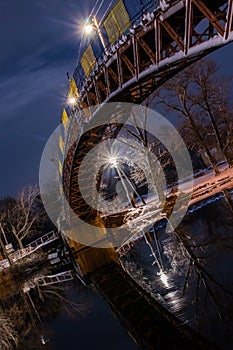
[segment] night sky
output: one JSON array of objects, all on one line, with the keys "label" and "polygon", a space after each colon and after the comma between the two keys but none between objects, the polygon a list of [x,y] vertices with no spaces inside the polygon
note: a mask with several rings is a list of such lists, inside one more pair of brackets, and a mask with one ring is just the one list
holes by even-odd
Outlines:
[{"label": "night sky", "polygon": [[0,146],[1,150],[0,157],[1,171],[0,196],[14,195],[26,184],[37,183],[40,158],[45,144],[49,136],[61,120],[62,107],[68,87],[66,72],[73,72],[77,59],[77,55],[80,37],[79,22],[87,17],[90,12],[95,1],[91,0],[82,1],[56,0],[2,0],[0,4],[0,40],[1,44],[0,67],[0,104],[1,108],[0,119]]},{"label": "night sky", "polygon": [[[63,105],[68,86],[66,72],[73,72],[77,58],[80,36],[80,22],[86,18],[92,9],[95,0],[79,1],[75,0],[2,0],[0,4],[0,40],[1,44],[0,67],[0,104],[1,108],[0,119],[0,144],[1,150],[0,157],[1,171],[0,196],[14,195],[26,184],[38,183],[39,164],[42,151],[49,136],[58,124],[60,120]],[[214,54],[222,66],[222,70],[227,74],[233,74],[232,61],[233,48],[232,44],[226,48],[220,50]]]}]

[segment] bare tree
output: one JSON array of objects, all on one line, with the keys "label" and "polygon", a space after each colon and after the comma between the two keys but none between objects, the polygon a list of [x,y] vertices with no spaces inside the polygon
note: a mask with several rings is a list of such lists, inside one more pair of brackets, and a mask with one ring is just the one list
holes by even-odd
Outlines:
[{"label": "bare tree", "polygon": [[[214,135],[218,145],[229,164],[232,165],[233,163],[232,157],[230,157],[225,146],[225,138],[229,139],[229,132],[228,128],[231,118],[231,111],[232,107],[231,100],[231,87],[232,77],[222,77],[218,75],[218,67],[215,61],[210,59],[204,59],[201,64],[194,65],[189,68],[190,78],[196,86],[196,93],[189,97],[200,109],[206,115],[207,115],[211,124]],[[225,131],[227,134],[224,138]]]},{"label": "bare tree", "polygon": [[0,219],[0,226],[1,234],[6,244],[8,243],[7,238],[8,236],[12,235],[17,242],[21,250],[24,246],[22,241],[33,232],[34,228],[33,226],[38,218],[39,213],[37,209],[38,200],[39,196],[39,189],[35,186],[28,186],[24,188],[16,199],[11,199],[3,200],[1,204]]},{"label": "bare tree", "polygon": [[213,147],[213,142],[222,152],[229,164],[232,165],[232,159],[229,150],[232,146],[230,140],[231,132],[229,126],[231,124],[232,108],[230,102],[231,82],[231,78],[224,78],[218,75],[218,67],[214,61],[210,59],[204,59],[201,63],[195,64],[176,76],[165,84],[154,95],[155,99],[150,104],[154,106],[162,105],[166,112],[170,112],[182,119],[181,126],[181,133],[185,135],[186,141],[194,148],[201,148],[206,154],[216,174],[218,174],[219,170],[214,157],[211,151]]},{"label": "bare tree", "polygon": [[18,342],[18,335],[14,328],[12,324],[12,322],[2,309],[0,309],[0,349],[5,350],[10,350],[16,346]]}]

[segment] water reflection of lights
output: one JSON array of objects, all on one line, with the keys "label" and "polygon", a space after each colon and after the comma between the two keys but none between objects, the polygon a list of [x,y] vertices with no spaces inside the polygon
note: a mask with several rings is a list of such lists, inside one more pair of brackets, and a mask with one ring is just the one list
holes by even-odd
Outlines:
[{"label": "water reflection of lights", "polygon": [[166,288],[169,288],[168,279],[167,275],[162,271],[159,272],[160,279],[163,284]]},{"label": "water reflection of lights", "polygon": [[165,298],[168,304],[174,313],[175,312],[180,312],[182,309],[183,304],[184,300],[184,298],[182,298],[177,290],[176,290],[167,294]]}]

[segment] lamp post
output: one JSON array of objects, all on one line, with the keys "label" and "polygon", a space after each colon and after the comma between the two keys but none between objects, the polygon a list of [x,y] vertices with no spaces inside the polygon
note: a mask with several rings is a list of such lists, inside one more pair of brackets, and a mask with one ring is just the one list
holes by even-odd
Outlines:
[{"label": "lamp post", "polygon": [[130,195],[128,191],[128,189],[123,178],[123,175],[127,180],[126,174],[125,176],[124,172],[122,177],[122,172],[120,168],[119,169],[118,159],[114,157],[109,159],[109,163],[112,168],[116,169],[118,175],[120,179],[122,185],[126,194],[129,204],[134,206],[130,197]]},{"label": "lamp post", "polygon": [[109,159],[109,163],[111,166],[111,167],[116,169],[121,181],[123,187],[126,193],[128,199],[131,205],[133,205],[133,207],[137,207],[136,206],[130,197],[127,187],[126,187],[124,179],[125,179],[133,191],[134,192],[136,193],[137,197],[141,199],[142,203],[145,205],[146,203],[142,197],[138,192],[135,185],[132,182],[128,177],[123,170],[119,165],[118,159],[115,157],[113,157]]},{"label": "lamp post", "polygon": [[[121,182],[129,203],[131,205],[135,208],[136,206],[130,197],[130,194],[127,187],[125,183],[126,180],[127,182],[131,188],[141,200],[144,206],[146,203],[142,197],[138,192],[135,185],[132,182],[125,173],[123,169],[121,167],[119,163],[119,159],[118,158],[114,156],[115,157],[109,157],[108,162],[109,165],[116,170]],[[155,225],[153,225],[154,238],[155,240],[158,254],[158,258],[157,256],[152,245],[148,239],[146,233],[143,233],[146,242],[150,248],[153,256],[155,260],[154,263],[156,263],[159,270],[158,275],[159,276],[161,281],[166,288],[169,288],[169,285],[167,276],[164,268],[161,250],[156,234],[155,229]]]},{"label": "lamp post", "polygon": [[91,22],[86,23],[84,27],[84,32],[88,35],[89,35],[94,31],[92,30],[96,30],[97,32],[104,49],[105,53],[106,51],[106,47],[107,45],[104,37],[101,31],[100,25],[96,17],[94,15],[91,20]]},{"label": "lamp post", "polygon": [[71,97],[68,98],[68,103],[70,106],[74,106],[76,102],[76,98],[71,96]]}]

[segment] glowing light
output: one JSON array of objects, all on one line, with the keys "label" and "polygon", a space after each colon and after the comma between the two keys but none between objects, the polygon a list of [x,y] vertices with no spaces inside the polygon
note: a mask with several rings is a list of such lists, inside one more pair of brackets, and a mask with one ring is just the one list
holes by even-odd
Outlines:
[{"label": "glowing light", "polygon": [[88,23],[84,25],[84,32],[89,35],[93,32],[94,28],[94,26],[92,24]]},{"label": "glowing light", "polygon": [[111,157],[111,159],[110,157],[108,161],[109,163],[112,167],[116,167],[117,165],[117,158],[115,157]]},{"label": "glowing light", "polygon": [[168,279],[166,274],[162,271],[161,271],[159,275],[160,275],[160,278],[162,282],[166,288],[169,288]]},{"label": "glowing light", "polygon": [[75,97],[70,97],[68,100],[68,104],[70,105],[74,105],[76,102],[76,101]]}]

